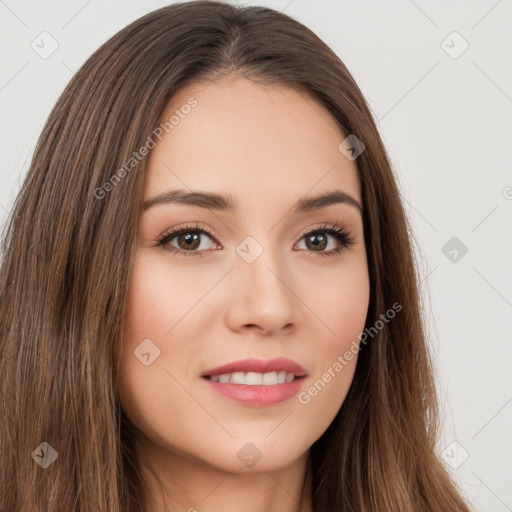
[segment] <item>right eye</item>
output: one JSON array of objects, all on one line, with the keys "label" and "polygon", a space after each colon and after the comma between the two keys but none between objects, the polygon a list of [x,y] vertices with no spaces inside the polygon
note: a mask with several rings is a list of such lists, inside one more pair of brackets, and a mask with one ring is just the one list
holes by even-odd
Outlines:
[{"label": "right eye", "polygon": [[[214,237],[212,233],[206,229],[197,226],[193,227],[186,226],[179,228],[173,228],[165,232],[158,240],[158,246],[161,246],[165,250],[177,254],[181,254],[184,256],[192,255],[201,257],[205,256],[206,249],[203,244],[201,238],[206,236],[214,240]],[[177,247],[170,242],[176,239]]]}]

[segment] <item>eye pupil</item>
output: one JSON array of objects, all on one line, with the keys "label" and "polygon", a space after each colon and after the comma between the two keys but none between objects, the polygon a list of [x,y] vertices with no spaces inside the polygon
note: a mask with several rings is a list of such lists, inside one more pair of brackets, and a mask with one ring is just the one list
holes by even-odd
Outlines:
[{"label": "eye pupil", "polygon": [[[326,246],[327,242],[327,238],[326,236],[319,233],[311,235],[307,238],[307,246],[310,241],[313,245],[313,247],[318,248],[321,250],[324,250]],[[323,238],[323,240],[319,242],[315,241],[315,240],[319,238]]]},{"label": "eye pupil", "polygon": [[[178,236],[178,243],[181,247],[181,241],[186,241],[187,245],[183,246],[187,249],[196,249],[200,244],[199,238],[201,237],[197,233],[191,234],[189,231]],[[192,245],[189,244],[189,242],[192,242]]]}]

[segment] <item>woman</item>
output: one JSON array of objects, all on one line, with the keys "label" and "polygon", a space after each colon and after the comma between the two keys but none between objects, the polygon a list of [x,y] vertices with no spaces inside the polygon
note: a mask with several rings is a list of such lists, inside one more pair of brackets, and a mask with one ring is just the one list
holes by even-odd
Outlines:
[{"label": "woman", "polygon": [[433,377],[427,349],[408,225],[387,155],[365,100],[344,64],[316,35],[296,21],[271,9],[199,1],[175,4],[147,14],[112,37],[83,65],[60,97],[45,126],[5,234],[0,278],[1,386],[4,420],[1,427],[0,510],[131,511],[177,510],[314,511],[469,511],[435,452],[437,417]]}]

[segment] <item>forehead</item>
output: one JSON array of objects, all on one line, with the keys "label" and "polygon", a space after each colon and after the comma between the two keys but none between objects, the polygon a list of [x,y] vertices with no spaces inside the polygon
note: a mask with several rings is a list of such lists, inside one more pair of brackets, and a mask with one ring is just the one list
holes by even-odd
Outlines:
[{"label": "forehead", "polygon": [[180,90],[165,109],[161,122],[168,122],[167,130],[150,154],[145,190],[146,197],[174,188],[229,193],[252,208],[258,203],[295,201],[300,196],[339,189],[353,196],[361,203],[361,193],[357,167],[339,151],[338,146],[346,137],[329,111],[314,98],[287,86],[265,85],[243,78],[227,77],[217,82],[195,83]]}]

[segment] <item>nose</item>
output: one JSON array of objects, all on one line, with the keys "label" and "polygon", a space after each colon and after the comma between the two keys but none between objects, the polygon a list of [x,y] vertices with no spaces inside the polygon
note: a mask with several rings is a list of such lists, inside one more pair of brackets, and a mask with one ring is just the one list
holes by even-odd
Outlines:
[{"label": "nose", "polygon": [[235,266],[229,276],[229,304],[226,315],[226,320],[231,330],[239,332],[254,330],[264,335],[269,335],[277,333],[282,330],[290,331],[297,327],[300,320],[300,306],[301,302],[294,292],[294,277],[282,258],[269,250],[265,250],[254,262],[250,263],[237,256],[235,260]]}]

